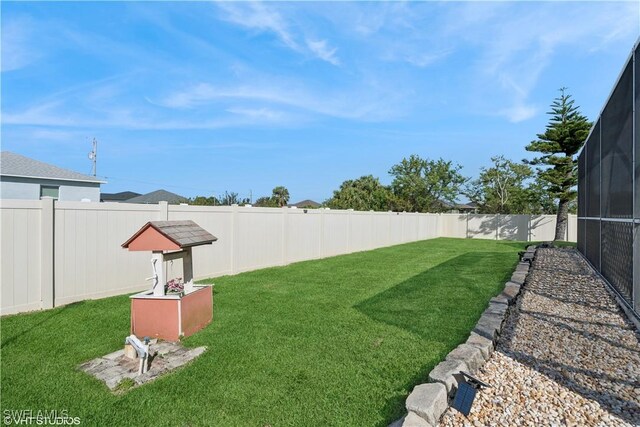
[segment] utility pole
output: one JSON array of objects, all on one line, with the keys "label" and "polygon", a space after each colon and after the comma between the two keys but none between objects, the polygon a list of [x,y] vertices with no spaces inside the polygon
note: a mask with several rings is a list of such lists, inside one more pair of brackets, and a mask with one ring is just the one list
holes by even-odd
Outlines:
[{"label": "utility pole", "polygon": [[94,137],[92,143],[93,144],[93,148],[91,152],[88,154],[88,158],[93,161],[92,162],[92,175],[96,177],[97,171],[97,141]]}]

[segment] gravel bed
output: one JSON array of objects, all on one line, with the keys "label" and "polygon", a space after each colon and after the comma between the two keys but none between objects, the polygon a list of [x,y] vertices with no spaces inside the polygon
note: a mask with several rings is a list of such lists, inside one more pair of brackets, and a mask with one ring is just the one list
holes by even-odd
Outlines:
[{"label": "gravel bed", "polygon": [[468,419],[450,407],[439,421],[442,426],[640,426],[640,335],[620,310],[600,279],[574,249],[538,249],[535,261],[516,305],[511,307],[495,352],[480,371],[477,376],[494,387],[479,392]]}]

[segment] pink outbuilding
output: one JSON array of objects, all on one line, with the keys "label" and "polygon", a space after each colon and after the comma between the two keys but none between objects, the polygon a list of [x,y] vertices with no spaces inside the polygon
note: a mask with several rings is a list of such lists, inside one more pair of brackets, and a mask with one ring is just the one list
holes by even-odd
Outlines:
[{"label": "pink outbuilding", "polygon": [[[186,337],[195,333],[210,323],[213,317],[213,300],[212,287],[193,285],[192,247],[211,244],[218,239],[191,220],[184,221],[152,221],[147,223],[121,246],[131,251],[151,251],[152,276],[146,280],[152,280],[151,289],[131,296],[131,333],[139,337],[145,336],[177,342],[181,337]],[[164,263],[181,259],[183,264],[184,286],[182,291],[167,292],[165,288],[166,282]]]}]

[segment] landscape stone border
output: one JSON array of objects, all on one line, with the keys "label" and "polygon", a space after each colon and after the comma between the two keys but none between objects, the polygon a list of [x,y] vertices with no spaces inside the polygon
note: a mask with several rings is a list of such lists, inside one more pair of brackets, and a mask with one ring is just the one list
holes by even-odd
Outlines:
[{"label": "landscape stone border", "polygon": [[536,247],[530,245],[523,254],[512,275],[511,280],[507,281],[502,292],[497,296],[490,299],[488,308],[485,310],[465,343],[461,344],[449,353],[428,375],[428,383],[416,385],[406,400],[406,407],[408,414],[392,423],[388,427],[437,427],[440,418],[450,405],[457,390],[459,374],[462,371],[473,373],[481,368],[491,355],[495,348],[503,323],[506,318],[509,307],[515,304],[515,300],[525,282],[535,255]]}]

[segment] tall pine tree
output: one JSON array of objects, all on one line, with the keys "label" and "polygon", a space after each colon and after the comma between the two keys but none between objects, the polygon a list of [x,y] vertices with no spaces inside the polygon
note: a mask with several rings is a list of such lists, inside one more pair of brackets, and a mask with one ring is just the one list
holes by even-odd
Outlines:
[{"label": "tall pine tree", "polygon": [[569,204],[576,198],[577,172],[577,160],[575,156],[584,144],[591,127],[591,122],[579,112],[579,107],[574,106],[574,100],[566,92],[566,88],[561,88],[559,97],[555,99],[548,114],[552,116],[543,134],[537,134],[537,139],[525,147],[527,151],[542,153],[542,156],[536,158],[528,163],[540,166],[538,173],[540,180],[547,184],[548,191],[558,200],[557,218],[555,236],[555,240],[565,240],[568,221]]}]

